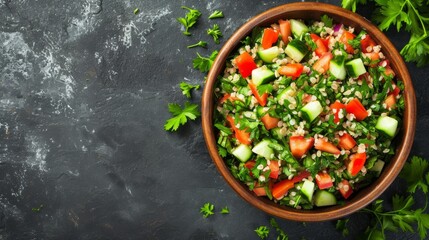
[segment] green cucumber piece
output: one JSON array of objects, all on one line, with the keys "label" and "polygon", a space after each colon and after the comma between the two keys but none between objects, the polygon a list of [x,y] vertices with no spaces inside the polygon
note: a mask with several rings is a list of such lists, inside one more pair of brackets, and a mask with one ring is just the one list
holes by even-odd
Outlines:
[{"label": "green cucumber piece", "polygon": [[275,58],[279,55],[279,49],[277,46],[273,46],[273,47],[267,49],[259,48],[259,50],[257,53],[260,58],[261,59],[266,63],[272,63]]},{"label": "green cucumber piece", "polygon": [[384,168],[385,162],[381,160],[377,160],[374,164],[372,168],[368,170],[376,172],[377,174],[377,176],[379,176],[383,168]]},{"label": "green cucumber piece", "polygon": [[346,64],[345,62],[345,68],[350,77],[357,77],[367,72],[363,62],[362,59],[358,58],[347,62]]},{"label": "green cucumber piece", "polygon": [[314,182],[306,180],[305,180],[302,186],[300,191],[307,197],[310,202],[312,201],[313,194],[315,189],[315,185]]},{"label": "green cucumber piece", "polygon": [[337,57],[334,59],[330,61],[330,63],[329,68],[332,75],[338,79],[343,80],[346,78],[346,71],[344,63],[345,59],[345,58],[341,56],[342,57]]},{"label": "green cucumber piece", "polygon": [[309,51],[309,50],[306,44],[303,42],[297,39],[293,39],[286,47],[285,49],[285,53],[296,62],[300,62]]},{"label": "green cucumber piece", "polygon": [[254,69],[251,76],[252,78],[252,82],[257,86],[261,85],[262,84],[268,83],[276,78],[274,72],[268,69],[261,67],[260,68]]},{"label": "green cucumber piece", "polygon": [[256,153],[256,154],[265,158],[269,160],[273,159],[274,155],[274,153],[273,149],[269,147],[269,144],[271,144],[271,141],[270,141],[266,139],[263,140],[257,144],[252,148],[252,152]]},{"label": "green cucumber piece", "polygon": [[286,88],[285,88],[279,92],[277,96],[276,95],[277,101],[283,100],[283,101],[287,99],[289,97],[294,97],[296,94],[296,90],[290,86]]},{"label": "green cucumber piece", "polygon": [[240,145],[233,149],[231,153],[242,162],[246,162],[247,161],[251,158],[252,152],[249,146],[248,146],[244,144],[240,144]]},{"label": "green cucumber piece", "polygon": [[395,119],[391,117],[387,116],[380,116],[377,121],[375,128],[388,136],[392,138],[393,138],[396,133],[398,125],[398,121]]},{"label": "green cucumber piece", "polygon": [[299,38],[304,34],[310,31],[309,30],[309,29],[306,24],[305,24],[301,21],[293,19],[291,19],[290,22],[291,26],[291,30],[293,34],[296,38]]},{"label": "green cucumber piece", "polygon": [[318,190],[314,195],[314,204],[319,207],[326,206],[331,206],[336,204],[337,202],[335,195],[325,190]]},{"label": "green cucumber piece", "polygon": [[272,129],[271,128],[271,132],[274,138],[276,138],[277,140],[281,140],[285,137],[281,134],[281,128],[277,127]]},{"label": "green cucumber piece", "polygon": [[313,122],[320,114],[323,110],[323,108],[319,101],[308,102],[303,108],[301,108],[302,117],[309,123]]}]

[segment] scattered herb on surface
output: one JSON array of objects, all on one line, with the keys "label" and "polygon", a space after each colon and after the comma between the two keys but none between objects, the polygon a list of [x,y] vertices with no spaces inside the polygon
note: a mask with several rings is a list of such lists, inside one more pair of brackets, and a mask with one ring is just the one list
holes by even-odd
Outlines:
[{"label": "scattered herb on surface", "polygon": [[[407,62],[415,62],[419,66],[429,64],[429,19],[428,15],[429,9],[429,2],[421,0],[372,0],[376,7],[373,19],[379,24],[379,28],[383,31],[387,30],[391,27],[396,27],[398,32],[402,29],[410,33],[410,38],[408,43],[404,46],[400,52]],[[372,1],[370,0],[342,0],[342,8],[350,9],[355,12],[357,8],[358,4],[365,4]]]},{"label": "scattered herb on surface", "polygon": [[222,18],[224,17],[223,12],[219,10],[215,10],[209,17],[209,19]]},{"label": "scattered herb on surface", "polygon": [[184,18],[177,18],[177,21],[181,23],[185,28],[185,31],[183,31],[183,34],[189,36],[192,34],[189,31],[189,29],[193,26],[194,26],[198,19],[201,15],[201,13],[199,10],[190,8],[185,6],[183,6],[180,8],[188,10],[188,13],[186,14]]},{"label": "scattered herb on surface", "polygon": [[278,235],[276,239],[279,240],[287,240],[289,239],[287,234],[280,228],[278,224],[274,218],[271,218],[270,221],[271,226],[275,229]]},{"label": "scattered herb on surface", "polygon": [[220,213],[223,214],[229,214],[229,208],[226,206],[222,208]]},{"label": "scattered herb on surface", "polygon": [[198,43],[187,46],[187,48],[201,47],[206,48],[207,44],[207,42],[203,41],[199,41]]},{"label": "scattered herb on surface", "polygon": [[339,219],[341,220],[337,220],[336,225],[336,229],[340,231],[342,233],[343,237],[345,237],[349,235],[349,228],[348,230],[347,223],[348,223],[350,219]]},{"label": "scattered herb on surface", "polygon": [[[364,239],[385,239],[385,231],[391,231],[396,232],[400,229],[404,232],[414,233],[416,227],[421,239],[426,239],[429,228],[429,214],[425,213],[428,205],[428,198],[427,196],[429,184],[429,174],[428,169],[429,165],[428,161],[415,155],[409,162],[405,163],[404,167],[400,174],[401,178],[405,179],[408,185],[407,192],[409,193],[403,196],[397,194],[393,195],[391,204],[385,204],[388,206],[392,205],[392,210],[385,210],[384,200],[377,200],[372,203],[370,207],[364,208],[361,212],[367,213],[374,217],[364,233]],[[415,202],[414,199],[414,195],[419,188],[425,195],[425,204],[423,208],[413,208]],[[347,224],[348,220],[337,220],[337,229],[348,233]]]},{"label": "scattered herb on surface", "polygon": [[220,42],[219,38],[223,36],[221,32],[218,24],[214,24],[213,27],[207,30],[207,34],[213,37],[213,38],[215,42],[215,43],[219,44]]},{"label": "scattered herb on surface", "polygon": [[181,82],[180,85],[180,89],[182,90],[182,94],[186,96],[187,98],[191,98],[191,93],[192,89],[198,90],[200,87],[200,85],[196,84],[198,85],[193,85],[185,82]]},{"label": "scattered herb on surface", "polygon": [[195,69],[199,69],[200,71],[204,73],[209,71],[218,53],[218,51],[214,50],[209,57],[204,57],[197,53],[197,57],[193,60],[193,66]]},{"label": "scattered herb on surface", "polygon": [[254,230],[258,236],[262,239],[266,239],[267,238],[269,234],[269,230],[267,226],[260,226]]},{"label": "scattered herb on surface", "polygon": [[140,9],[139,8],[135,8],[133,12],[135,15],[139,14],[140,13]]},{"label": "scattered herb on surface", "polygon": [[210,203],[206,203],[201,207],[200,212],[201,213],[202,213],[204,218],[206,218],[214,214],[214,205]]},{"label": "scattered herb on surface", "polygon": [[173,117],[167,120],[164,126],[164,129],[168,131],[176,131],[180,125],[183,125],[188,122],[188,119],[194,120],[201,115],[198,109],[199,106],[196,104],[192,104],[188,102],[186,102],[184,108],[182,109],[179,104],[172,103],[168,104],[169,111],[173,116]]},{"label": "scattered herb on surface", "polygon": [[44,206],[42,203],[39,207],[34,207],[31,209],[33,212],[37,212],[37,213],[41,211]]}]

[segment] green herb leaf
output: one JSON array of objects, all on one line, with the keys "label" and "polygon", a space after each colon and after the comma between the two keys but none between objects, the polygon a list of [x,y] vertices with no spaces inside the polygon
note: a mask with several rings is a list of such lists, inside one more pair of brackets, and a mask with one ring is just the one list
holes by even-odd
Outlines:
[{"label": "green herb leaf", "polygon": [[215,51],[211,53],[210,57],[204,57],[197,53],[197,57],[193,60],[193,66],[195,69],[199,69],[200,71],[204,73],[209,71],[218,53],[218,51]]},{"label": "green herb leaf", "polygon": [[428,191],[428,183],[424,181],[425,173],[427,172],[429,165],[428,161],[422,158],[415,156],[413,156],[410,162],[406,162],[399,176],[405,180],[407,180],[406,181],[408,185],[408,191],[414,194],[418,187],[419,188],[425,193],[429,192]]},{"label": "green herb leaf", "polygon": [[210,203],[205,203],[200,209],[200,213],[202,213],[204,218],[206,218],[214,214],[214,205]]},{"label": "green herb leaf", "polygon": [[187,48],[201,47],[206,48],[207,44],[207,42],[203,41],[198,41],[200,42],[187,46]]},{"label": "green herb leaf", "polygon": [[223,214],[229,214],[229,210],[227,206],[226,206],[222,208],[220,213]]},{"label": "green herb leaf", "polygon": [[195,24],[200,16],[201,16],[201,12],[199,10],[190,8],[185,6],[180,7],[183,9],[189,10],[188,11],[184,18],[177,18],[177,21],[182,24],[185,28],[185,31],[183,31],[183,34],[189,36],[192,34],[189,32],[189,28],[190,28],[195,25]]},{"label": "green herb leaf", "polygon": [[260,226],[254,230],[258,236],[262,239],[266,239],[267,238],[269,234],[269,230],[267,226]]},{"label": "green herb leaf", "polygon": [[41,211],[44,206],[42,203],[39,207],[34,207],[31,209],[32,211],[37,213]]},{"label": "green herb leaf", "polygon": [[213,37],[213,38],[215,42],[215,43],[219,44],[220,43],[219,38],[223,36],[218,25],[219,24],[214,24],[212,28],[207,30],[207,34]]},{"label": "green herb leaf", "polygon": [[199,106],[196,104],[192,104],[188,102],[186,102],[184,108],[182,109],[179,104],[172,103],[168,104],[169,111],[173,116],[173,117],[167,120],[164,126],[164,129],[168,131],[176,131],[180,125],[183,125],[188,122],[189,118],[190,120],[194,120],[201,115],[198,109]]},{"label": "green herb leaf", "polygon": [[347,222],[348,223],[350,219],[339,219],[341,220],[337,220],[336,225],[336,229],[340,231],[341,231],[341,232],[344,238],[345,237],[349,235],[349,230],[347,226]]},{"label": "green herb leaf", "polygon": [[224,17],[223,12],[219,10],[215,10],[209,17],[209,19],[222,18]]},{"label": "green herb leaf", "polygon": [[186,96],[187,98],[191,98],[191,93],[192,89],[198,90],[200,87],[200,85],[196,84],[198,85],[192,85],[188,83],[184,82],[181,82],[180,85],[180,89],[182,90],[182,94]]},{"label": "green herb leaf", "polygon": [[287,240],[289,239],[287,234],[280,228],[278,224],[274,218],[271,218],[270,221],[271,226],[275,229],[278,235],[276,239],[279,240]]},{"label": "green herb leaf", "polygon": [[333,25],[333,19],[327,16],[328,15],[323,15],[321,18],[321,20],[324,24],[326,27],[332,27]]}]

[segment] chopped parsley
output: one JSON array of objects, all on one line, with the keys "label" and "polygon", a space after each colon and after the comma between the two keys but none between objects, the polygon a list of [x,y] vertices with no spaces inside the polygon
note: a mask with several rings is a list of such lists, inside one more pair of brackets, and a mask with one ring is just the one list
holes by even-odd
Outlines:
[{"label": "chopped parsley", "polygon": [[219,10],[216,10],[208,17],[209,19],[222,18],[224,17],[223,12]]},{"label": "chopped parsley", "polygon": [[207,34],[213,37],[213,38],[215,42],[215,43],[219,44],[220,42],[219,38],[223,36],[218,25],[219,24],[214,24],[213,27],[207,30]]},{"label": "chopped parsley", "polygon": [[199,69],[200,71],[204,73],[209,71],[218,53],[218,51],[214,50],[209,57],[204,57],[197,53],[197,57],[193,60],[193,66],[195,69]]},{"label": "chopped parsley", "polygon": [[181,82],[180,85],[180,89],[182,90],[182,94],[186,96],[187,98],[191,98],[191,93],[192,89],[198,90],[200,87],[200,85],[196,84],[198,85],[193,85],[185,82]]},{"label": "chopped parsley", "polygon": [[206,218],[214,214],[214,205],[210,203],[205,203],[200,209],[200,213],[202,213],[204,218]]},{"label": "chopped parsley", "polygon": [[201,47],[206,48],[207,46],[207,42],[203,41],[198,41],[200,42],[187,46],[187,48]]},{"label": "chopped parsley", "polygon": [[184,18],[182,16],[181,18],[177,18],[177,21],[182,24],[185,28],[185,31],[183,31],[183,34],[189,36],[192,34],[189,31],[190,28],[195,25],[198,19],[201,15],[201,13],[199,10],[190,8],[185,6],[180,7],[183,9],[189,10],[188,11]]},{"label": "chopped parsley", "polygon": [[187,123],[190,118],[190,120],[194,120],[201,115],[198,109],[199,106],[196,104],[192,104],[188,102],[186,102],[184,108],[182,109],[179,104],[172,103],[168,104],[169,111],[173,116],[173,117],[167,120],[164,126],[164,129],[168,131],[175,131],[180,127],[178,126],[183,125]]},{"label": "chopped parsley", "polygon": [[269,230],[267,226],[260,226],[254,230],[258,236],[262,239],[266,239],[267,238],[269,234]]}]

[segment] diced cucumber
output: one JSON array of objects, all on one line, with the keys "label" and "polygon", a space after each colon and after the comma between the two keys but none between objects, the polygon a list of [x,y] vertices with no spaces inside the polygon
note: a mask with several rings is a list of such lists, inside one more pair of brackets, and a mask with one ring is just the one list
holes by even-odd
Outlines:
[{"label": "diced cucumber", "polygon": [[289,97],[294,97],[296,94],[296,90],[290,86],[280,91],[277,96],[277,101],[284,100],[285,100]]},{"label": "diced cucumber", "polygon": [[385,163],[385,162],[381,160],[377,160],[374,164],[374,166],[370,169],[368,170],[376,172],[378,177],[379,174],[380,175],[381,172],[384,167]]},{"label": "diced cucumber", "polygon": [[375,128],[382,132],[388,136],[392,138],[393,138],[396,133],[398,125],[398,121],[395,119],[391,117],[387,116],[380,116],[377,121]]},{"label": "diced cucumber", "polygon": [[252,111],[244,111],[243,113],[244,117],[255,120],[257,119],[256,113],[255,113]]},{"label": "diced cucumber", "polygon": [[273,59],[277,57],[279,54],[279,49],[277,46],[273,46],[273,47],[266,49],[260,48],[258,52],[257,53],[260,58],[266,63],[272,63]]},{"label": "diced cucumber", "polygon": [[286,47],[285,50],[284,50],[287,55],[295,61],[298,62],[300,62],[308,52],[309,51],[307,45],[303,42],[297,39],[293,39]]},{"label": "diced cucumber", "polygon": [[319,101],[308,102],[302,109],[301,107],[301,112],[304,119],[309,123],[313,122],[320,114],[323,110],[323,108]]},{"label": "diced cucumber", "polygon": [[307,197],[310,202],[312,201],[313,194],[315,189],[315,185],[314,182],[306,180],[305,180],[301,188],[301,192]]},{"label": "diced cucumber", "polygon": [[276,78],[274,72],[266,68],[261,67],[253,70],[251,75],[252,79],[252,82],[257,86],[267,83]]},{"label": "diced cucumber", "polygon": [[314,204],[319,207],[335,205],[337,202],[336,198],[334,194],[329,192],[325,190],[318,190],[314,195]]},{"label": "diced cucumber", "polygon": [[263,140],[257,144],[252,148],[252,152],[256,153],[256,154],[265,158],[269,160],[273,158],[274,156],[274,151],[269,147],[270,141],[266,139]]},{"label": "diced cucumber", "polygon": [[358,58],[347,62],[346,64],[345,62],[345,68],[350,77],[357,77],[367,72],[363,62],[362,59]]},{"label": "diced cucumber", "polygon": [[301,21],[293,19],[291,19],[290,22],[291,26],[291,30],[293,34],[296,38],[299,38],[304,34],[308,32],[309,32],[309,28]]},{"label": "diced cucumber", "polygon": [[277,127],[272,129],[271,128],[271,132],[274,137],[279,140],[283,139],[284,137],[284,136],[281,132],[281,128]]},{"label": "diced cucumber", "polygon": [[330,61],[330,63],[329,68],[332,75],[338,79],[343,80],[345,79],[346,75],[346,70],[344,64],[345,58],[343,57],[336,57],[336,58]]},{"label": "diced cucumber", "polygon": [[241,161],[244,162],[248,161],[250,158],[252,154],[252,152],[249,146],[244,144],[240,144],[240,145],[233,149],[231,153],[237,158]]}]

